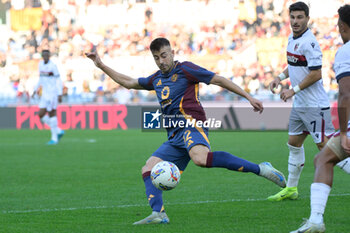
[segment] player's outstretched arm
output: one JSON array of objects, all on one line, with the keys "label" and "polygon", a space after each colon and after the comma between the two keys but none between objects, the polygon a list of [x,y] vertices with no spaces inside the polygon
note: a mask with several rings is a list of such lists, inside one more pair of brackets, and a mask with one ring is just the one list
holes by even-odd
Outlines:
[{"label": "player's outstretched arm", "polygon": [[350,76],[342,77],[339,81],[339,86],[338,107],[338,115],[339,119],[340,133],[341,145],[345,152],[349,154],[350,154],[350,138],[347,137],[347,129],[348,123],[350,116]]},{"label": "player's outstretched arm", "polygon": [[103,63],[97,52],[91,52],[89,53],[85,53],[86,56],[94,62],[95,66],[99,68],[117,83],[124,87],[128,89],[145,89],[138,83],[138,79],[134,79],[126,75],[117,72]]},{"label": "player's outstretched arm", "polygon": [[239,95],[247,99],[253,107],[256,112],[262,113],[263,109],[263,105],[262,102],[256,99],[251,96],[245,91],[235,84],[229,80],[223,77],[218,75],[213,75],[215,76],[211,79],[210,84],[214,84],[226,89]]}]

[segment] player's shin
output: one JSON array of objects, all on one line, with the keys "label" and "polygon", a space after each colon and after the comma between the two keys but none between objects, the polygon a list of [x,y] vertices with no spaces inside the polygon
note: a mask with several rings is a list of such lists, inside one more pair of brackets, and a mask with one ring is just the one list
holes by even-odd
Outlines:
[{"label": "player's shin", "polygon": [[162,196],[162,191],[156,188],[152,183],[150,176],[150,172],[146,172],[142,174],[142,176],[144,181],[146,192],[146,196],[148,200],[149,204],[153,211],[160,212],[164,211]]},{"label": "player's shin", "polygon": [[45,115],[40,119],[42,123],[47,125],[50,126],[50,119],[48,115]]},{"label": "player's shin", "polygon": [[227,152],[221,151],[216,151],[214,152],[209,152],[207,156],[207,162],[206,167],[210,168],[211,167],[219,167],[226,168],[230,170],[245,172],[250,172],[254,173],[258,175],[260,170],[258,165],[256,164],[243,159],[235,156]]},{"label": "player's shin", "polygon": [[305,160],[305,156],[304,147],[295,147],[288,144],[289,149],[288,170],[289,173],[288,178],[287,187],[297,187],[302,170],[304,166]]},{"label": "player's shin", "polygon": [[329,194],[331,190],[331,187],[326,184],[322,183],[312,183],[311,188],[311,211],[310,222],[317,224],[322,223],[323,223],[323,216],[328,198]]},{"label": "player's shin", "polygon": [[50,120],[51,137],[52,140],[56,142],[58,141],[58,134],[57,129],[58,125],[57,118],[55,115],[55,117],[51,117]]}]

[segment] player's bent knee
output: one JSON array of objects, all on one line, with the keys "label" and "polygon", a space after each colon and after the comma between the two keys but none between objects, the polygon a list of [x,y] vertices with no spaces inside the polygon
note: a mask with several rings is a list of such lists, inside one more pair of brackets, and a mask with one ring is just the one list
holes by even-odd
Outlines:
[{"label": "player's bent knee", "polygon": [[199,154],[193,154],[191,157],[191,158],[195,165],[202,167],[206,167],[206,164],[207,156],[203,154],[197,153]]},{"label": "player's bent knee", "polygon": [[208,147],[207,147],[203,145],[197,145],[193,147],[192,147],[190,151],[189,150],[189,154],[191,158],[195,165],[202,167],[206,167],[208,153],[209,151]]},{"label": "player's bent knee", "polygon": [[151,171],[151,169],[148,169],[148,167],[146,165],[142,167],[141,172],[143,174],[149,171]]},{"label": "player's bent knee", "polygon": [[325,148],[315,156],[314,161],[314,166],[317,167],[324,166],[322,165],[329,164],[333,164],[335,165],[339,160],[339,159],[333,152],[332,154],[331,150],[327,147]]},{"label": "player's bent knee", "polygon": [[146,163],[142,168],[142,174],[146,172],[150,172],[152,169],[154,165],[150,164],[152,163],[147,163],[146,161]]},{"label": "player's bent knee", "polygon": [[163,161],[163,160],[157,157],[153,156],[151,156],[146,162],[144,166],[142,168],[142,174],[146,172],[147,172],[151,171],[154,166],[159,162]]},{"label": "player's bent knee", "polygon": [[290,135],[288,141],[289,146],[291,146],[299,148],[303,146],[304,141],[306,137],[306,135],[302,134],[300,135]]},{"label": "player's bent knee", "polygon": [[202,167],[205,167],[206,164],[204,163],[199,159],[194,159],[193,161],[195,165]]}]

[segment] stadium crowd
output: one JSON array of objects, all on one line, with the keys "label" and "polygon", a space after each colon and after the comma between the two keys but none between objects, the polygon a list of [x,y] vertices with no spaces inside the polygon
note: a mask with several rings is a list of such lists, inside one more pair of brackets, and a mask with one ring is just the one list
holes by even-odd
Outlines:
[{"label": "stadium crowd", "polygon": [[[92,66],[90,61],[83,56],[84,52],[96,49],[106,63],[112,66],[117,70],[137,77],[151,75],[157,68],[149,51],[149,44],[155,38],[160,36],[167,37],[171,42],[179,61],[189,60],[230,79],[257,98],[264,100],[278,100],[280,96],[271,94],[268,89],[268,84],[286,65],[285,48],[290,29],[287,7],[293,0],[183,0],[154,1],[94,0],[0,0],[6,12],[6,22],[0,25],[2,33],[0,40],[0,106],[34,101],[30,97],[38,78],[38,63],[41,58],[41,49],[49,49],[52,54],[51,58],[58,66],[64,85],[64,101],[68,103],[111,102],[124,104],[156,101],[155,92],[129,90],[125,89],[104,76],[102,72]],[[311,18],[311,28],[320,43],[323,53],[323,74],[324,84],[332,100],[336,98],[337,85],[332,67],[332,63],[335,52],[341,41],[336,32],[336,9],[346,0],[310,0]],[[216,87],[202,85],[200,92],[202,100],[214,100],[227,101],[239,98]],[[20,22],[20,17],[16,18],[17,13],[26,9],[39,9],[39,26],[35,27],[30,21],[27,28],[15,28],[16,20]],[[289,83],[285,81],[283,86],[288,87]],[[317,6],[323,5],[323,10]]]}]

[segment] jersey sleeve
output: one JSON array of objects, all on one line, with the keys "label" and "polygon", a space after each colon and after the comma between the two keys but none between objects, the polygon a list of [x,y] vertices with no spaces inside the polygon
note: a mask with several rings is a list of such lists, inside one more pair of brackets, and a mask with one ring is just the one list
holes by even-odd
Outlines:
[{"label": "jersey sleeve", "polygon": [[38,66],[39,72],[39,79],[37,83],[35,85],[33,91],[36,92],[42,84],[43,80],[43,75],[41,71],[41,62],[39,62],[39,68]]},{"label": "jersey sleeve", "polygon": [[60,74],[56,65],[54,63],[53,66],[53,76],[57,78],[60,78]]},{"label": "jersey sleeve", "polygon": [[56,83],[57,91],[58,95],[62,95],[63,93],[63,83],[61,79],[59,78],[56,79]]},{"label": "jersey sleeve", "polygon": [[45,76],[44,72],[42,70],[42,65],[43,67],[42,62],[41,60],[39,63],[38,69],[39,71],[39,77],[41,77]]},{"label": "jersey sleeve", "polygon": [[304,44],[304,52],[306,59],[308,63],[308,68],[311,70],[317,70],[322,68],[322,52],[319,43],[315,40],[311,39],[313,40],[310,40]]},{"label": "jersey sleeve", "polygon": [[38,91],[39,87],[42,85],[43,81],[43,77],[41,76],[40,76],[38,81],[35,85],[33,90],[34,92]]},{"label": "jersey sleeve", "polygon": [[343,49],[340,49],[336,55],[336,62],[334,65],[335,67],[334,68],[337,82],[339,82],[340,79],[345,77],[350,76],[350,60],[348,54],[346,54],[347,51]]},{"label": "jersey sleeve", "polygon": [[145,78],[143,77],[138,78],[138,81],[139,85],[143,87],[144,89],[149,90],[154,90],[153,81],[155,77],[158,74],[156,73],[154,74],[152,74],[152,75]]},{"label": "jersey sleeve", "polygon": [[210,84],[211,79],[214,77],[215,73],[207,70],[206,69],[195,64],[190,62],[183,62],[182,65],[182,69],[187,79],[191,80],[193,82],[203,82],[207,84]]}]

